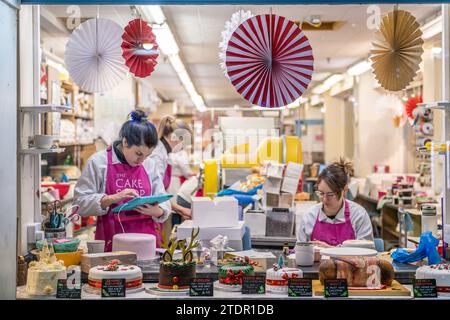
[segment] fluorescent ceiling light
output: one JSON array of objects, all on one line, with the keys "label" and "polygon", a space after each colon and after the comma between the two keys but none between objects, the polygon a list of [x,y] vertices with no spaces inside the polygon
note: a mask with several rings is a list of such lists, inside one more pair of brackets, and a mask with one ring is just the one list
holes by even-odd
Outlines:
[{"label": "fluorescent ceiling light", "polygon": [[421,28],[423,34],[422,37],[425,40],[429,39],[433,37],[442,32],[442,14],[434,19],[424,24]]},{"label": "fluorescent ceiling light", "polygon": [[142,6],[137,6],[138,10],[140,10],[147,18],[151,18],[148,20],[156,24],[163,24],[166,20],[164,13],[162,11],[161,7],[157,5],[146,5]]},{"label": "fluorescent ceiling light", "polygon": [[329,72],[321,72],[319,73],[313,73],[312,78],[311,82],[312,81],[319,81],[319,82],[324,80],[331,75],[330,74]]},{"label": "fluorescent ceiling light", "polygon": [[432,47],[432,53],[436,55],[438,55],[442,53],[442,48],[440,47]]},{"label": "fluorescent ceiling light", "polygon": [[341,74],[333,74],[333,75],[326,79],[323,84],[326,86],[330,87],[334,85],[344,79],[344,76]]},{"label": "fluorescent ceiling light", "polygon": [[348,68],[347,73],[348,74],[351,76],[357,76],[362,74],[370,70],[371,69],[371,65],[369,61],[368,60],[364,60]]},{"label": "fluorescent ceiling light", "polygon": [[329,90],[330,88],[330,87],[323,84],[322,84],[320,85],[319,85],[315,87],[314,87],[312,91],[314,95],[319,95]]},{"label": "fluorescent ceiling light", "polygon": [[165,55],[179,54],[179,48],[175,39],[169,27],[165,22],[161,27],[155,27],[153,28],[153,32],[157,38],[157,42],[160,48]]}]

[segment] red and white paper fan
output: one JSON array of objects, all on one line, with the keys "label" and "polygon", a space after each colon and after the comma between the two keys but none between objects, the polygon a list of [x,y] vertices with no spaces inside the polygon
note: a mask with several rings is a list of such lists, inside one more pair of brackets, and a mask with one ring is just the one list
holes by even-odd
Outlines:
[{"label": "red and white paper fan", "polygon": [[138,19],[134,19],[126,26],[122,37],[123,41],[121,46],[123,51],[122,55],[125,60],[126,65],[135,76],[143,78],[149,76],[154,70],[157,63],[156,60],[159,54],[158,50],[158,46],[156,42],[156,37],[152,31],[152,28],[144,20]]},{"label": "red and white paper fan", "polygon": [[226,53],[226,63],[228,75],[232,83],[240,94],[251,103],[262,107],[273,108],[285,106],[297,100],[307,88],[311,80],[314,62],[312,49],[307,38],[299,27],[291,21],[281,16],[268,14],[253,17],[242,23],[231,36]]},{"label": "red and white paper fan", "polygon": [[122,30],[121,26],[113,21],[106,19],[98,18],[100,19],[90,19],[79,25],[70,36],[65,51],[65,63],[71,77],[76,84],[82,89],[89,92],[104,92],[110,90],[120,82],[126,75],[126,70],[122,56],[122,51],[120,46]]},{"label": "red and white paper fan", "polygon": [[417,107],[417,104],[422,103],[423,103],[423,100],[421,95],[413,97],[412,97],[406,102],[405,107],[405,111],[408,117],[412,120],[416,119],[415,118],[415,116],[413,114],[414,109]]}]

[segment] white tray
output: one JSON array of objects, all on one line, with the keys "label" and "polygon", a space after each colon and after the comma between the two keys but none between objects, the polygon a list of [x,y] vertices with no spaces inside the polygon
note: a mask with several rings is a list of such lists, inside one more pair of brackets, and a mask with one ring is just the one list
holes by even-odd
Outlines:
[{"label": "white tray", "polygon": [[320,251],[321,255],[324,256],[335,257],[356,256],[375,256],[377,255],[377,251],[372,249],[361,248],[343,247],[337,247],[335,248],[325,248]]},{"label": "white tray", "polygon": [[166,289],[162,289],[158,288],[158,284],[153,284],[145,289],[146,293],[162,296],[185,296],[189,295],[189,289],[176,290]]},{"label": "white tray", "polygon": [[214,289],[217,289],[222,291],[235,292],[241,292],[242,290],[242,286],[240,285],[235,285],[231,286],[227,285],[224,285],[219,282],[219,280],[218,280],[214,282]]},{"label": "white tray", "polygon": [[[93,294],[101,295],[101,290],[99,289],[93,288],[87,284],[84,284],[82,288],[86,293]],[[145,289],[144,286],[141,285],[141,287],[137,288],[130,289],[126,289],[126,295],[136,293],[143,291]]]}]

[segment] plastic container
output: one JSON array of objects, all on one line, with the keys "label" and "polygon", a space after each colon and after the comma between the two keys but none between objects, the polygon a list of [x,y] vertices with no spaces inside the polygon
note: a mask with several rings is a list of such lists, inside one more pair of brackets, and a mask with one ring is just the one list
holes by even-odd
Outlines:
[{"label": "plastic container", "polygon": [[315,254],[314,245],[310,243],[304,242],[297,242],[295,248],[295,260],[297,265],[300,266],[311,266],[314,264],[315,258]]},{"label": "plastic container", "polygon": [[433,235],[433,236],[437,237],[437,213],[436,206],[431,204],[425,204],[421,206],[422,216],[422,233],[423,233],[427,231],[431,231]]},{"label": "plastic container", "polygon": [[[76,252],[80,243],[80,239],[76,238],[72,238],[70,239],[66,239],[70,241],[66,242],[62,242],[58,243],[59,239],[47,239],[48,245],[52,244],[54,249],[55,254],[56,253],[71,252]],[[37,241],[36,245],[39,250],[42,250],[43,246],[43,240],[41,241]]]},{"label": "plastic container", "polygon": [[78,250],[74,252],[67,252],[55,253],[55,257],[59,260],[61,260],[63,261],[65,266],[68,267],[72,265],[79,265],[81,261],[81,256],[83,253],[83,251],[82,250]]}]

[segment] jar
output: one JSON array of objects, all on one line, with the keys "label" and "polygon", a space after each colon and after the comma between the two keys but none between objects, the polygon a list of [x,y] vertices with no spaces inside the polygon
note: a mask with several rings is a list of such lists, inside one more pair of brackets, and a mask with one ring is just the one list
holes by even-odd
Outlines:
[{"label": "jar", "polygon": [[425,204],[421,206],[422,216],[422,233],[426,232],[427,231],[431,231],[433,235],[433,236],[437,237],[437,217],[436,206],[431,204]]},{"label": "jar", "polygon": [[297,242],[295,248],[295,256],[296,264],[299,266],[312,266],[314,263],[314,245],[310,243],[306,242]]}]

